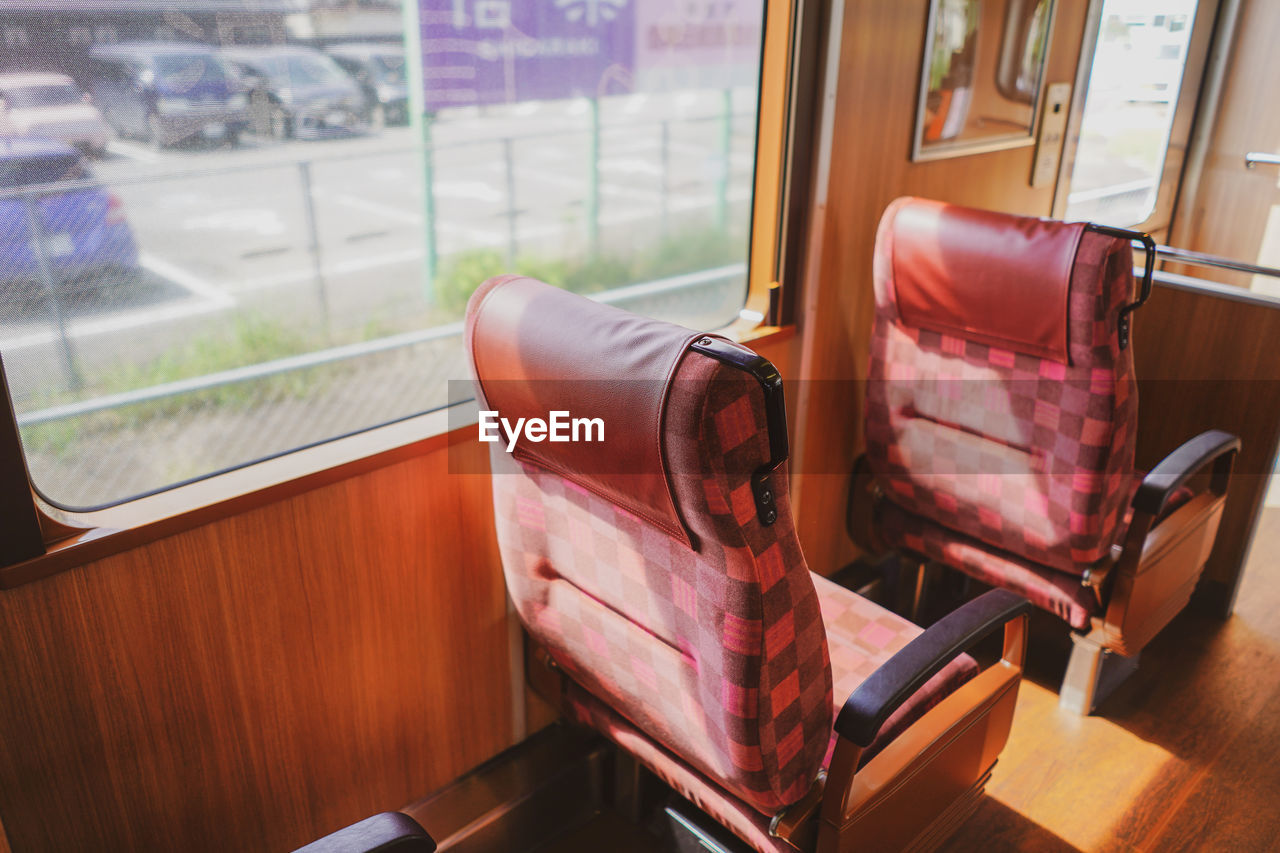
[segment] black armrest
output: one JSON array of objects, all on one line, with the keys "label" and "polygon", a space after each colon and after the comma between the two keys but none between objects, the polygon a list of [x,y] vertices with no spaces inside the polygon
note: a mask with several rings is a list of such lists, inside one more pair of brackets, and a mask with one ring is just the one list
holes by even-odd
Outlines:
[{"label": "black armrest", "polygon": [[1171,495],[1190,478],[1216,460],[1214,478],[1215,490],[1224,493],[1234,457],[1230,455],[1240,450],[1241,442],[1237,436],[1218,430],[1210,430],[1190,439],[1166,457],[1145,476],[1133,500],[1135,510],[1157,518],[1162,512]]},{"label": "black armrest", "polygon": [[957,656],[1012,619],[1030,611],[1031,605],[1025,598],[1006,590],[993,590],[974,599],[937,622],[882,665],[849,696],[837,718],[834,728],[840,736],[861,747],[869,746],[889,716],[933,676]]},{"label": "black armrest", "polygon": [[293,853],[378,853],[382,851],[395,851],[399,853],[433,853],[436,849],[435,843],[426,832],[415,820],[400,812],[385,812],[368,818],[346,827],[298,849]]}]

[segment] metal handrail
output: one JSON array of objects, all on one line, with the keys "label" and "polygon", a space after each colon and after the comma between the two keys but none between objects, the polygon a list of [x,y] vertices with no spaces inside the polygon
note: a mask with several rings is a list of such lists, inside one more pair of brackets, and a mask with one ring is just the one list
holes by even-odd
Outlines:
[{"label": "metal handrail", "polygon": [[[1156,245],[1155,251],[1158,258],[1180,262],[1196,266],[1222,269],[1250,274],[1280,278],[1280,269],[1245,262],[1199,252],[1162,245]],[[1145,251],[1145,247],[1140,242],[1135,240],[1132,245],[1136,249]]]}]

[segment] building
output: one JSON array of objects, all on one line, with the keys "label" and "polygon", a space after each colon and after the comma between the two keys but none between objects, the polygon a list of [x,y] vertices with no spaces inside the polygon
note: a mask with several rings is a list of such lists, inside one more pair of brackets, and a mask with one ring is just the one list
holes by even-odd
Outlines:
[{"label": "building", "polygon": [[281,42],[287,40],[286,14],[297,11],[297,3],[286,0],[79,0],[74,6],[58,0],[0,0],[0,71],[29,70],[58,71],[77,75],[90,45],[139,40],[207,42],[213,44]]}]

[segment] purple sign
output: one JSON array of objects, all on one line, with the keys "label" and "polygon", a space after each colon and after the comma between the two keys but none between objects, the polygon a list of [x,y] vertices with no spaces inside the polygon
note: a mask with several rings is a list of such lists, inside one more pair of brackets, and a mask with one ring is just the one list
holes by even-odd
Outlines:
[{"label": "purple sign", "polygon": [[601,96],[632,91],[635,43],[635,5],[642,0],[419,0],[426,110],[433,111],[444,107],[518,102],[527,100]]},{"label": "purple sign", "polygon": [[758,67],[761,48],[764,0],[641,0],[637,10],[637,64],[642,70],[679,67],[699,67],[710,68],[740,66]]}]

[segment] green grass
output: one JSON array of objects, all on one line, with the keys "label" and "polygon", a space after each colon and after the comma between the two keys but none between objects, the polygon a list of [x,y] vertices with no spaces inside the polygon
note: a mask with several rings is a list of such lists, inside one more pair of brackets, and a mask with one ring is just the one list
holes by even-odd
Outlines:
[{"label": "green grass", "polygon": [[[27,409],[39,409],[90,398],[143,389],[271,361],[459,319],[471,294],[487,278],[509,272],[530,276],[571,291],[586,294],[745,261],[746,239],[717,228],[684,230],[635,252],[599,252],[584,258],[565,260],[526,255],[517,259],[512,270],[499,251],[481,250],[460,253],[447,260],[435,281],[436,305],[419,313],[384,309],[356,328],[337,334],[317,325],[299,325],[297,320],[250,314],[235,315],[227,326],[192,338],[145,362],[115,362],[95,367],[81,364],[85,384],[77,391],[51,391],[34,400]],[[159,418],[187,417],[224,409],[247,409],[277,401],[305,398],[318,392],[354,366],[338,363],[228,385],[22,428],[23,441],[30,452],[64,455],[90,436],[137,428]]]},{"label": "green grass", "polygon": [[[72,402],[77,400],[143,389],[310,352],[328,345],[327,337],[318,330],[293,328],[280,321],[253,315],[240,315],[226,328],[196,337],[154,359],[139,363],[117,362],[84,375],[84,386],[77,392],[61,392],[44,396],[39,408]],[[21,434],[28,451],[62,454],[77,440],[90,433],[136,427],[155,418],[191,414],[207,408],[248,407],[272,400],[303,397],[314,391],[318,377],[298,372],[289,372],[255,382],[233,383],[211,389],[94,413],[90,415],[24,427]]]},{"label": "green grass", "polygon": [[626,285],[689,273],[746,260],[746,239],[722,229],[706,228],[686,231],[664,238],[641,250],[607,252],[603,251],[573,260],[550,259],[529,255],[519,257],[510,265],[498,250],[475,250],[456,254],[443,265],[436,281],[438,308],[451,319],[460,318],[472,293],[488,278],[506,273],[525,275],[577,293],[591,294]]}]

